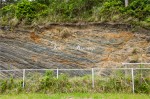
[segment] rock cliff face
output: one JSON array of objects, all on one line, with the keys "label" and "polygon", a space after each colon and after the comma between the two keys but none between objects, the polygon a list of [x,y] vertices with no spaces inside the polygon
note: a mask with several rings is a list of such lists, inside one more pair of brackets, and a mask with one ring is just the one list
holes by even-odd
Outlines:
[{"label": "rock cliff face", "polygon": [[116,67],[121,65],[121,62],[150,62],[150,38],[148,35],[141,33],[133,33],[129,31],[122,29],[110,28],[98,26],[71,27],[65,26],[51,26],[40,31],[30,29],[26,30],[16,30],[12,31],[0,30],[0,69],[12,69],[43,68],[81,68],[102,67]]}]

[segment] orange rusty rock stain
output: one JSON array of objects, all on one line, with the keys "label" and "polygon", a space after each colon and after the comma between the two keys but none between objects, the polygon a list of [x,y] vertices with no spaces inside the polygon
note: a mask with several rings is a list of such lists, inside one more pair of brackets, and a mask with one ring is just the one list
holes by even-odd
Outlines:
[{"label": "orange rusty rock stain", "polygon": [[44,35],[47,33],[43,32],[41,34],[42,36],[46,36]]},{"label": "orange rusty rock stain", "polygon": [[109,61],[110,60],[109,56],[107,56],[103,58],[102,57],[101,61]]},{"label": "orange rusty rock stain", "polygon": [[137,46],[142,47],[146,47],[150,44],[148,42],[144,41],[140,42],[137,44]]},{"label": "orange rusty rock stain", "polygon": [[106,48],[105,51],[110,52],[114,51],[114,48]]},{"label": "orange rusty rock stain", "polygon": [[32,61],[37,62],[38,60],[38,56],[32,55],[34,56],[31,56]]},{"label": "orange rusty rock stain", "polygon": [[106,62],[111,61],[115,62],[119,62],[123,60],[124,60],[124,58],[120,56],[121,57],[117,56],[116,57],[112,56],[107,56],[103,58],[102,57],[101,61]]},{"label": "orange rusty rock stain", "polygon": [[30,33],[30,38],[36,43],[40,43],[41,40],[40,37],[33,32]]},{"label": "orange rusty rock stain", "polygon": [[49,42],[47,41],[43,41],[45,42],[41,43],[48,46]]},{"label": "orange rusty rock stain", "polygon": [[118,33],[107,33],[102,36],[105,37],[107,39],[118,38],[122,38],[126,41],[134,37],[134,34],[130,32],[122,32]]}]

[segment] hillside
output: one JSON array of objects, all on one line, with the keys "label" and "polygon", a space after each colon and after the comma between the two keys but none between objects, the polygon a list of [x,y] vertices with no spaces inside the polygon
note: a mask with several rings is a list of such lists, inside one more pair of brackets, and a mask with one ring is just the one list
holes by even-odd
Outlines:
[{"label": "hillside", "polygon": [[43,68],[80,68],[103,67],[113,67],[120,66],[122,62],[150,62],[150,40],[149,31],[143,31],[146,33],[138,32],[131,32],[131,27],[129,27],[118,25],[119,26],[113,25],[105,25],[107,24],[99,25],[91,25],[67,24],[59,25],[54,24],[43,27],[32,27],[16,28],[13,30],[5,27],[0,29],[0,69],[12,69]]},{"label": "hillside", "polygon": [[[104,94],[107,93],[112,97],[111,93],[119,93],[119,94],[123,93],[122,97],[126,97],[126,94],[135,94],[150,95],[150,74],[149,70],[150,62],[150,0],[0,0],[0,92],[2,95],[11,96],[14,94],[22,94],[27,96],[31,94],[38,94],[43,93],[41,96],[45,94],[51,96],[63,93],[69,95],[68,99],[74,98],[74,94],[71,95],[70,93],[77,93],[80,97],[84,93],[89,93],[88,99],[92,98],[91,94],[100,93]],[[99,99],[99,95],[92,97]],[[63,98],[63,94],[59,96]],[[28,98],[32,98],[32,96]]]},{"label": "hillside", "polygon": [[129,24],[131,25],[143,27],[150,30],[150,0],[129,0],[129,4],[125,8],[125,0],[1,0],[0,5],[0,26],[9,26],[13,28],[20,25],[45,25],[50,23],[51,22],[57,23],[62,22],[70,22],[74,23],[87,22],[102,22],[106,23],[107,22],[123,24]]}]

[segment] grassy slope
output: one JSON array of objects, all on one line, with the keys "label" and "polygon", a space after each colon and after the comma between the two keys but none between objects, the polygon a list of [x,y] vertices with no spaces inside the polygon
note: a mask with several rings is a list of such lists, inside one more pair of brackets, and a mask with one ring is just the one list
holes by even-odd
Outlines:
[{"label": "grassy slope", "polygon": [[[150,7],[149,5],[150,1],[148,0],[131,0],[128,7],[124,7],[124,0],[68,0],[68,2],[65,1],[67,0],[45,0],[50,2],[49,3],[41,2],[30,2],[27,0],[22,0],[22,2],[15,3],[4,7],[0,10],[0,26],[9,26],[13,29],[14,27],[28,25],[34,26],[39,25],[43,25],[48,24],[52,22],[79,22],[100,22],[121,23],[130,24],[134,26],[140,26],[149,29],[150,25]],[[35,1],[43,1],[41,0],[32,0]]]},{"label": "grassy slope", "polygon": [[107,93],[103,94],[100,94],[96,93],[98,94],[83,93],[75,93],[73,94],[55,94],[49,95],[51,94],[47,95],[49,94],[26,94],[10,95],[0,95],[0,99],[81,99],[85,98],[96,99],[149,99],[150,95],[140,94],[107,94],[109,93],[105,94]]}]

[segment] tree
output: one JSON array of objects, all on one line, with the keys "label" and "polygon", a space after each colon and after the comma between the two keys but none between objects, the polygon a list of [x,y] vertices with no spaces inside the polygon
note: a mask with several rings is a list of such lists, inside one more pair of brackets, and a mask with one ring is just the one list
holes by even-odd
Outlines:
[{"label": "tree", "polygon": [[0,0],[0,8],[2,8],[3,4],[3,0]]},{"label": "tree", "polygon": [[125,7],[129,6],[128,5],[128,0],[125,0]]}]

